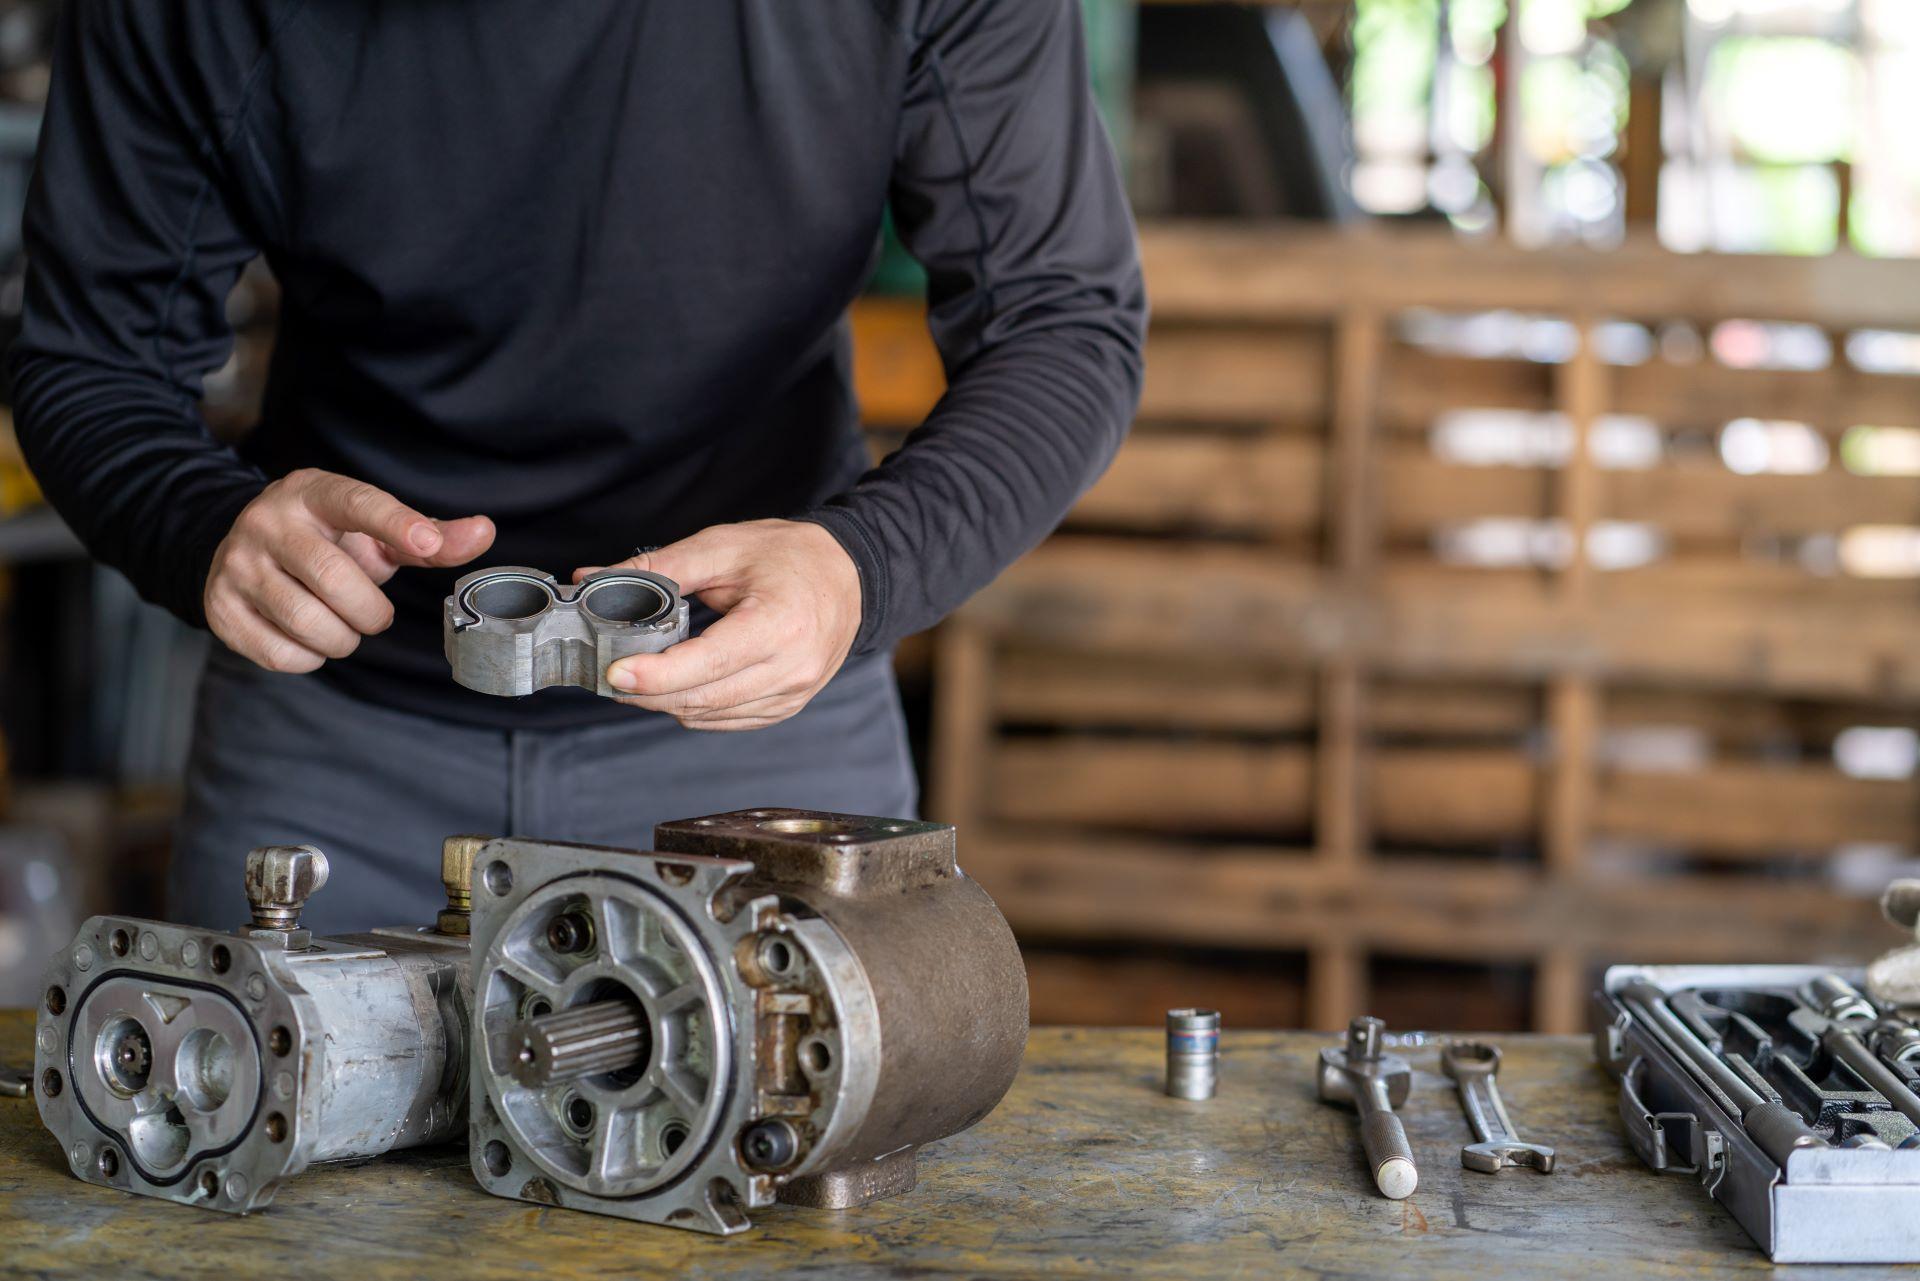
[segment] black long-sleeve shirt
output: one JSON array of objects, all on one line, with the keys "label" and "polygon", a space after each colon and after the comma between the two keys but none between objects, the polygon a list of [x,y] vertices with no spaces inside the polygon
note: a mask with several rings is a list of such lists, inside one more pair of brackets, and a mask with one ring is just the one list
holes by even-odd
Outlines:
[{"label": "black long-sleeve shirt", "polygon": [[[1090,94],[1076,0],[67,0],[26,229],[30,263],[23,336],[11,355],[20,442],[49,499],[101,560],[124,571],[143,594],[197,624],[211,556],[238,513],[273,477],[311,466],[365,479],[431,516],[490,515],[499,539],[480,564],[525,563],[561,574],[729,521],[781,515],[818,521],[856,562],[864,603],[856,653],[875,652],[940,618],[1047,533],[1112,457],[1137,399],[1144,304],[1132,225]],[[929,270],[931,324],[951,388],[905,447],[871,471],[858,433],[844,312],[869,273],[883,212],[890,207],[905,244]],[[402,570],[389,585],[398,620],[321,676],[384,703],[474,723],[526,727],[635,714],[575,690],[497,701],[455,687],[440,652],[439,603],[458,571]],[[284,290],[262,421],[236,453],[211,438],[199,409],[202,380],[229,358],[225,301],[243,267],[263,254]]]}]

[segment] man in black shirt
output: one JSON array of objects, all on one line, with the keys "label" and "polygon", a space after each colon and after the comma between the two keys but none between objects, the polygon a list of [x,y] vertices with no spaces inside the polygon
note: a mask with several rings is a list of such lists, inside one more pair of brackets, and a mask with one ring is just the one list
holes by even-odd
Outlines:
[{"label": "man in black shirt", "polygon": [[[804,804],[889,812],[915,803],[886,656],[901,637],[931,625],[1043,536],[1111,459],[1136,403],[1144,306],[1131,223],[1089,91],[1076,0],[431,0],[67,0],[26,230],[31,263],[23,335],[11,356],[20,441],[50,500],[98,556],[153,599],[221,640],[200,697],[172,909],[193,920],[232,914],[236,864],[252,842],[310,840],[360,868],[335,878],[394,912],[425,909],[436,836],[465,829],[644,845],[657,819],[746,804]],[[574,570],[621,562],[666,573],[699,599],[695,639],[610,673],[645,715],[574,689],[499,701],[454,686],[440,652],[438,603],[463,564]],[[901,451],[869,469],[850,387],[846,307],[863,286],[885,210],[929,275],[930,317],[951,388]],[[197,406],[203,379],[230,355],[225,300],[242,268],[263,254],[283,289],[263,419],[237,452],[212,440]]]}]

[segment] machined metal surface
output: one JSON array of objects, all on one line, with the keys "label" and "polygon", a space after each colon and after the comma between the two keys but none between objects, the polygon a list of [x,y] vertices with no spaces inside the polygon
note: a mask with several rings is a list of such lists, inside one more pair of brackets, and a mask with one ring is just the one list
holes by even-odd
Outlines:
[{"label": "machined metal surface", "polygon": [[1619,967],[1609,969],[1594,1004],[1595,1055],[1620,1080],[1619,1109],[1629,1142],[1651,1169],[1695,1177],[1776,1262],[1920,1262],[1920,1132],[1898,1095],[1912,1093],[1913,1067],[1896,1056],[1902,1039],[1873,1031],[1898,1019],[1860,998],[1858,974],[1799,966]]},{"label": "machined metal surface", "polygon": [[460,578],[444,604],[443,630],[446,654],[455,680],[466,688],[497,696],[522,696],[553,686],[577,686],[611,698],[619,694],[605,679],[610,664],[633,655],[659,652],[689,636],[689,608],[672,579],[638,570],[603,570],[574,585],[562,584],[553,575],[525,567],[501,567],[473,572]]},{"label": "machined metal surface", "polygon": [[661,825],[650,853],[504,839],[477,851],[474,906],[475,1012],[472,1037],[472,1168],[484,1188],[504,1196],[719,1233],[744,1231],[749,1210],[774,1202],[845,1208],[913,1187],[916,1148],[980,1121],[1007,1091],[1026,1043],[1025,975],[1010,931],[989,897],[957,867],[950,826],[794,810],[755,810]]},{"label": "machined metal surface", "polygon": [[1322,1049],[1317,1072],[1318,1094],[1323,1101],[1353,1106],[1360,1118],[1360,1138],[1375,1185],[1383,1196],[1397,1200],[1411,1196],[1418,1183],[1417,1171],[1403,1125],[1392,1109],[1405,1103],[1411,1083],[1411,1069],[1403,1058],[1383,1052],[1384,1024],[1379,1018],[1363,1017],[1352,1020],[1343,1046]]},{"label": "machined metal surface", "polygon": [[35,1095],[43,1123],[59,1140],[73,1174],[89,1182],[211,1209],[243,1213],[267,1206],[281,1183],[315,1163],[359,1158],[456,1137],[465,1127],[466,940],[406,927],[318,940],[298,924],[299,906],[327,879],[325,856],[311,847],[280,846],[253,851],[245,873],[253,921],[228,934],[120,916],[93,917],[47,969],[35,1030]]},{"label": "machined metal surface", "polygon": [[1167,1061],[1165,1093],[1173,1097],[1197,1101],[1213,1098],[1217,1088],[1220,1016],[1216,1010],[1196,1008],[1180,1008],[1167,1011]]},{"label": "machined metal surface", "polygon": [[1556,1159],[1552,1148],[1520,1140],[1510,1119],[1496,1081],[1502,1057],[1498,1047],[1483,1042],[1455,1041],[1442,1046],[1439,1059],[1443,1073],[1455,1082],[1462,1106],[1476,1139],[1461,1149],[1462,1167],[1484,1173],[1496,1173],[1509,1168],[1524,1167],[1551,1174]]}]

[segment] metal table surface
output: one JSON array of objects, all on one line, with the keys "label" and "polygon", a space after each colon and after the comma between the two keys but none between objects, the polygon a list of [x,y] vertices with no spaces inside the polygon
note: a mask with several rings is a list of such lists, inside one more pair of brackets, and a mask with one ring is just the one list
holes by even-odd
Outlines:
[{"label": "metal table surface", "polygon": [[[1375,1196],[1359,1153],[1353,1115],[1316,1101],[1312,1070],[1317,1049],[1333,1039],[1300,1033],[1230,1032],[1223,1038],[1220,1093],[1212,1102],[1184,1103],[1159,1094],[1164,1039],[1160,1031],[1039,1029],[1009,1099],[980,1126],[926,1150],[914,1192],[855,1211],[831,1213],[779,1207],[758,1214],[754,1230],[728,1240],[486,1197],[470,1182],[464,1149],[446,1147],[310,1172],[285,1184],[268,1211],[242,1219],[115,1193],[74,1181],[30,1101],[0,1100],[0,1274],[63,1277],[331,1276],[378,1281],[446,1274],[468,1278],[1049,1276],[1450,1278],[1752,1275],[1771,1268],[1731,1219],[1688,1178],[1649,1173],[1624,1145],[1610,1084],[1579,1037],[1503,1037],[1502,1086],[1522,1136],[1558,1148],[1556,1173],[1471,1174],[1458,1165],[1468,1128],[1431,1047],[1400,1049],[1416,1069],[1404,1120],[1420,1166],[1420,1190],[1399,1204]],[[29,1019],[0,1012],[0,1061],[28,1059]],[[1792,1278],[1865,1277],[1887,1269],[1795,1267]]]}]

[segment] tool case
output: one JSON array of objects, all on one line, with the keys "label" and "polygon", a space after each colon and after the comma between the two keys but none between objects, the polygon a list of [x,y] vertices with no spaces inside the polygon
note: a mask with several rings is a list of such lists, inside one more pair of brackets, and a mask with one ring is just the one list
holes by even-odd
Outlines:
[{"label": "tool case", "polygon": [[1596,1057],[1619,1082],[1619,1110],[1628,1140],[1651,1170],[1696,1178],[1775,1262],[1920,1262],[1920,1136],[1910,1115],[1920,1083],[1920,1030],[1860,995],[1861,974],[1818,966],[1616,966],[1608,969],[1592,1004]]}]

